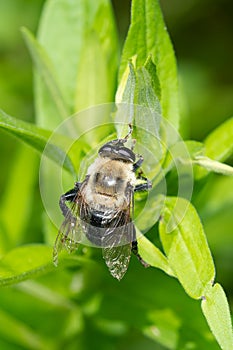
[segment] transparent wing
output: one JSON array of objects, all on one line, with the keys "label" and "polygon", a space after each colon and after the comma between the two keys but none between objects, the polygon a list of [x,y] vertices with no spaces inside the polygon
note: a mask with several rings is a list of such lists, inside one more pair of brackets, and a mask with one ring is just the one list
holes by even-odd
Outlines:
[{"label": "transparent wing", "polygon": [[121,279],[127,271],[131,255],[132,241],[136,240],[135,239],[135,228],[131,218],[133,207],[133,194],[130,190],[128,200],[129,198],[129,205],[127,211],[119,212],[113,226],[107,229],[103,238],[102,247],[103,256],[110,272],[114,278]]},{"label": "transparent wing", "polygon": [[102,249],[103,253],[103,256],[110,272],[113,277],[118,279],[118,280],[122,279],[128,268],[129,263],[131,255],[131,243],[129,243],[121,246],[117,246],[110,248],[106,247]]},{"label": "transparent wing", "polygon": [[77,202],[73,202],[71,208],[68,212],[60,228],[57,236],[55,242],[53,252],[53,261],[56,266],[57,266],[58,262],[58,258],[60,251],[64,249],[68,251],[69,253],[77,249],[78,245],[82,238],[83,232],[82,227],[80,223],[79,212],[79,206]]}]

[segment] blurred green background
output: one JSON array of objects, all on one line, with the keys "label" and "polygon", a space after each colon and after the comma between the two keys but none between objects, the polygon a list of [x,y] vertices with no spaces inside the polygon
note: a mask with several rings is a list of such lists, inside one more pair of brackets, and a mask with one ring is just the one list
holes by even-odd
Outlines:
[{"label": "blurred green background", "polygon": [[[91,253],[99,264],[87,266],[83,270],[59,272],[39,278],[36,282],[24,283],[14,287],[0,288],[0,349],[8,349],[98,349],[165,349],[148,338],[145,325],[150,325],[158,319],[169,323],[169,327],[162,325],[162,329],[171,329],[170,333],[164,335],[164,339],[173,338],[182,318],[181,333],[184,341],[177,349],[207,349],[205,341],[210,335],[199,307],[198,303],[189,299],[175,280],[169,278],[161,272],[150,269],[145,271],[133,259],[126,277],[120,284],[109,276],[98,251]],[[183,118],[181,129],[185,138],[201,140],[220,123],[233,115],[233,0],[186,0],[162,0],[161,4],[168,29],[173,42],[177,58],[180,80],[181,110]],[[35,34],[44,0],[0,0],[0,107],[9,114],[28,121],[34,122],[32,64],[19,30],[20,26],[26,26]],[[4,234],[4,225],[10,225],[14,231],[19,206],[25,204],[25,218],[21,225],[21,240],[1,247],[0,255],[15,245],[30,242],[38,242],[42,241],[43,210],[38,187],[38,170],[39,157],[13,137],[0,130],[0,205],[3,212],[5,207],[11,213],[5,223],[0,222],[1,238]],[[233,267],[232,263],[233,241],[233,179],[215,175],[211,175],[204,189],[199,186],[195,204],[202,219],[217,268],[217,280],[223,285],[232,306],[233,298]],[[31,194],[28,198],[17,197],[10,204],[7,196],[15,191],[11,182],[12,174],[19,173],[18,181],[13,185],[19,188],[26,179],[25,175],[29,170],[28,159],[33,159],[35,173],[31,185]],[[114,0],[113,3],[121,44],[126,34],[130,16],[130,0]],[[192,339],[202,331],[203,339],[199,337],[199,347],[192,347]],[[159,341],[168,348],[172,348],[165,341]],[[19,156],[23,161],[15,168]],[[228,163],[233,165],[233,159],[229,159]],[[214,344],[209,348],[219,348]],[[162,310],[158,317],[158,309]],[[170,307],[175,314],[171,314]]]}]

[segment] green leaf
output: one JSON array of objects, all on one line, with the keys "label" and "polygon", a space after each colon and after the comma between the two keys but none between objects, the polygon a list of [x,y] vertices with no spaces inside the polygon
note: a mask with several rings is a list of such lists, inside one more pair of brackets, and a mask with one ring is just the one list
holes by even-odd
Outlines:
[{"label": "green leaf", "polygon": [[158,268],[162,270],[166,273],[171,276],[175,276],[174,273],[170,267],[167,259],[157,247],[153,244],[143,235],[138,232],[137,233],[137,237],[138,243],[139,253],[146,262],[151,266]]},{"label": "green leaf", "polygon": [[45,152],[46,156],[47,156],[59,164],[72,173],[76,173],[75,172],[73,165],[66,153],[66,150],[69,149],[70,143],[71,141],[66,139],[63,135],[55,135],[53,132],[53,141],[56,143],[48,143],[50,137],[52,133],[49,131],[38,127],[33,124],[17,119],[8,115],[4,112],[0,110],[0,128],[12,134],[41,153],[43,153],[46,145],[47,145]]},{"label": "green leaf", "polygon": [[[136,74],[133,63],[132,61],[129,61],[122,78],[119,84],[115,99],[116,99],[117,111],[115,117],[115,123],[117,131],[117,137],[122,138],[127,134],[128,130],[128,124],[133,124],[134,120],[135,106],[134,107],[136,88]],[[123,125],[120,124],[123,123]]]},{"label": "green leaf", "polygon": [[[7,234],[8,248],[22,243],[25,233],[25,229],[28,223],[28,220],[30,215],[36,180],[38,176],[37,172],[38,156],[33,150],[23,145],[18,150],[13,160],[8,179],[1,202],[1,208],[0,213],[1,221],[6,229],[5,236]],[[14,220],[12,220],[12,215],[14,215]]]},{"label": "green leaf", "polygon": [[27,245],[16,248],[11,251],[3,257],[0,261],[0,285],[6,285],[18,282],[38,275],[49,271],[54,268],[52,261],[52,248],[44,245],[35,244],[33,245]]},{"label": "green leaf", "polygon": [[211,159],[207,157],[202,156],[198,156],[200,157],[196,157],[193,161],[193,164],[199,165],[210,172],[212,171],[213,172],[219,173],[224,175],[233,176],[233,167],[232,167],[228,165]]},{"label": "green leaf", "polygon": [[[127,133],[128,125],[133,123],[136,127],[133,134],[137,141],[136,146],[138,153],[145,152],[145,147],[150,150],[150,155],[147,153],[147,159],[148,163],[155,163],[149,168],[155,168],[161,156],[160,127],[161,120],[160,109],[160,104],[156,92],[155,84],[156,76],[155,67],[149,58],[145,67],[139,68],[136,71],[132,61],[130,61],[121,81],[116,96],[117,107],[118,109],[115,117],[116,127],[118,131],[118,137],[124,137]],[[140,142],[143,146],[143,151],[140,147]],[[124,123],[119,125],[116,123]],[[148,72],[150,71],[152,75]]]},{"label": "green leaf", "polygon": [[[150,55],[145,64],[145,66],[141,67],[136,70],[135,65],[135,58],[129,61],[121,80],[117,91],[116,98],[116,103],[126,103],[130,105],[137,104],[151,109],[157,112],[157,113],[161,113],[160,103],[158,97],[160,94],[160,89],[158,80],[156,72],[156,68],[152,61]],[[129,123],[133,120],[129,118]],[[131,118],[134,116],[131,114]]]},{"label": "green leaf", "polygon": [[[126,103],[130,105],[134,104],[135,100],[136,79],[136,75],[135,68],[133,62],[134,61],[129,60],[128,64],[121,80],[119,84],[118,89],[116,95],[116,103]],[[134,117],[130,114],[130,118]],[[128,121],[132,122],[132,118]]]},{"label": "green leaf", "polygon": [[146,327],[143,331],[145,335],[158,342],[162,345],[169,349],[177,349],[178,338],[179,334],[178,331],[180,327],[180,321],[171,309],[166,309],[164,310],[155,310],[150,312],[148,316],[151,325]]},{"label": "green leaf", "polygon": [[215,269],[210,251],[207,242],[202,225],[194,207],[185,199],[179,198],[167,197],[160,222],[159,227],[160,236],[169,264],[187,293],[194,299],[198,299],[205,294],[205,290],[214,279],[215,275]]},{"label": "green leaf", "polygon": [[205,151],[205,147],[203,143],[191,140],[186,140],[188,141],[184,141],[184,145],[186,146],[189,153],[191,159],[195,159],[195,157],[202,156],[203,156]]},{"label": "green leaf", "polygon": [[0,330],[0,334],[3,339],[8,339],[10,343],[16,343],[18,349],[32,349],[39,350],[43,349],[46,350],[50,350],[55,349],[52,342],[47,339],[43,337],[31,328],[21,321],[12,316],[6,312],[0,309],[0,322],[1,326]]},{"label": "green leaf", "polygon": [[[203,144],[192,141],[187,141],[186,143],[188,147],[191,147],[192,151],[191,157],[194,161],[193,163],[205,169],[197,168],[195,170],[195,176],[198,180],[205,176],[211,171],[222,174],[227,175],[232,175],[233,171],[232,167],[225,164],[221,163],[229,158],[233,153],[233,118],[231,118],[225,122],[208,135]],[[196,145],[196,152],[193,152],[194,145]],[[198,149],[198,144],[200,145],[199,150]]]},{"label": "green leaf", "polygon": [[58,85],[56,74],[53,65],[44,49],[35,38],[31,32],[27,28],[22,28],[21,31],[29,50],[35,66],[37,70],[44,82],[46,87],[46,91],[47,95],[49,95],[51,103],[55,109],[47,110],[41,115],[41,119],[38,120],[38,123],[42,126],[51,129],[58,124],[67,117],[70,113],[62,94],[61,90]]},{"label": "green leaf", "polygon": [[226,296],[220,284],[216,284],[207,290],[203,298],[202,303],[202,310],[206,318],[210,328],[218,342],[222,350],[228,350],[233,349],[233,337],[231,319],[230,312]]},{"label": "green leaf", "polygon": [[[147,107],[152,110],[156,112],[160,115],[161,111],[159,100],[157,96],[156,97],[155,89],[153,85],[153,81],[152,79],[154,76],[144,67],[142,67],[137,69],[137,83],[138,81],[137,94],[138,92],[137,98],[135,102],[139,105],[141,105]],[[157,128],[159,128],[160,122],[158,119],[157,124]]]},{"label": "green leaf", "polygon": [[[3,257],[0,261],[0,285],[8,285],[16,283],[30,278],[34,278],[38,276],[49,272],[55,269],[53,262],[53,247],[42,244],[32,244],[20,246],[12,250]],[[82,264],[93,263],[90,259],[80,256],[73,255],[69,255],[65,250],[59,256],[59,263],[61,263],[61,266],[76,266]]]},{"label": "green leaf", "polygon": [[[209,158],[210,157],[204,156],[207,152],[203,143],[189,140],[190,141],[185,141],[184,144],[186,146],[190,156],[190,159],[185,159],[181,157],[180,158],[181,162],[187,162],[191,161],[193,165],[197,165],[198,167],[199,168],[195,167],[195,177],[198,179],[202,178],[203,176],[207,175],[207,171],[209,172],[213,172],[220,173],[220,174],[232,176],[233,174],[233,168],[230,166]],[[174,145],[174,149],[178,146],[176,145],[178,144]],[[177,157],[179,157],[179,153],[177,151]],[[203,168],[205,169],[199,169],[201,168],[199,167]]]},{"label": "green leaf", "polygon": [[[151,56],[149,56],[145,63],[144,67],[148,73],[150,77],[151,81],[151,84],[153,88],[155,94],[160,101],[161,97],[161,89],[157,73],[157,70],[155,65],[152,60]],[[160,109],[160,106],[159,107]]]},{"label": "green leaf", "polygon": [[5,113],[4,111],[0,110],[0,128],[9,132],[22,140],[36,149],[41,153],[42,153],[47,141],[49,138],[51,134],[51,132],[47,130],[39,128],[33,124],[24,121],[10,116]]},{"label": "green leaf", "polygon": [[119,74],[119,82],[126,68],[129,59],[131,59],[134,55],[136,58],[136,68],[140,68],[145,64],[148,57],[151,56],[152,61],[156,68],[157,76],[159,81],[161,92],[161,97],[162,115],[170,121],[177,130],[179,123],[178,98],[178,92],[177,73],[176,62],[173,49],[163,18],[158,0],[133,0],[132,5],[131,23],[123,50]]},{"label": "green leaf", "polygon": [[[181,140],[183,141],[174,142],[176,143],[172,144],[167,153],[165,160],[163,164],[163,167],[165,170],[167,172],[171,170],[175,167],[180,171],[179,166],[185,165],[186,167],[189,166],[189,172],[190,172],[189,176],[192,176],[193,170],[193,161],[196,157],[204,154],[204,147],[202,143],[190,140],[186,141]],[[194,169],[195,171],[195,175],[196,173],[196,169]],[[187,178],[187,173],[186,176]]]},{"label": "green leaf", "polygon": [[106,64],[105,60],[105,56],[100,43],[98,37],[96,33],[91,31],[87,34],[86,44],[83,49],[78,68],[77,76],[78,76],[77,84],[76,89],[74,110],[77,111],[87,108],[93,105],[109,102],[112,100],[112,94],[107,83],[108,79],[108,73]]},{"label": "green leaf", "polygon": [[[81,108],[88,107],[96,103],[113,101],[116,79],[118,42],[116,34],[116,30],[113,16],[110,1],[106,0],[98,0],[94,2],[90,0],[82,0],[78,2],[62,0],[47,1],[43,10],[39,25],[38,40],[46,52],[52,64],[58,86],[64,99],[66,105],[70,114],[77,112],[77,108]],[[47,96],[47,90],[46,85],[42,78],[38,76],[36,78],[36,95],[37,117],[40,122],[43,126],[47,125],[48,111],[55,112],[51,107],[51,101]]]},{"label": "green leaf", "polygon": [[135,115],[136,133],[136,139],[142,143],[144,148],[146,147],[154,155],[156,155],[157,161],[161,159],[161,150],[160,133],[161,115],[160,104],[157,96],[156,96],[153,84],[153,76],[151,76],[146,68],[142,67],[137,69],[136,73],[137,81],[137,95],[135,99],[136,107]]},{"label": "green leaf", "polygon": [[204,140],[205,150],[205,155],[208,157],[218,161],[224,161],[230,157],[233,153],[233,117],[232,117],[222,124],[207,136],[208,137]]}]

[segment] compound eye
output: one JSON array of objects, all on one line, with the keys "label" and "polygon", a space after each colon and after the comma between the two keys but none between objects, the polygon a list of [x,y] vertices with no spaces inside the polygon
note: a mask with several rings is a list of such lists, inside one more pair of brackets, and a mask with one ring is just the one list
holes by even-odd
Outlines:
[{"label": "compound eye", "polygon": [[112,147],[109,145],[103,145],[105,146],[101,147],[100,151],[103,152],[111,152],[112,151]]},{"label": "compound eye", "polygon": [[117,159],[122,160],[128,162],[134,162],[135,160],[135,156],[134,152],[130,149],[126,147],[123,146],[122,142],[118,140],[114,140],[102,146],[99,150],[99,154],[104,157],[108,157],[112,159]]},{"label": "compound eye", "polygon": [[109,144],[107,144],[105,145],[100,148],[98,153],[104,156],[108,156],[113,153],[113,147]]},{"label": "compound eye", "polygon": [[122,148],[118,150],[118,152],[119,156],[126,160],[134,162],[135,160],[135,155],[130,149],[124,148]]}]

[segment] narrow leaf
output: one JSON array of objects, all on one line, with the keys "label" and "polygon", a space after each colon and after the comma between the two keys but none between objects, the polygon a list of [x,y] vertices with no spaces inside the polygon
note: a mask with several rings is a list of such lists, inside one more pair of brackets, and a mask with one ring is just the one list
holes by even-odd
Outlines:
[{"label": "narrow leaf", "polygon": [[230,312],[226,296],[220,284],[216,284],[207,290],[205,295],[202,301],[202,310],[204,314],[212,332],[214,335],[220,346],[224,350],[228,350],[233,349],[233,337],[231,319]]},{"label": "narrow leaf", "polygon": [[152,86],[155,94],[160,101],[161,98],[161,89],[157,73],[157,70],[155,65],[152,60],[151,56],[149,56],[146,61],[144,67],[148,73],[150,77]]},{"label": "narrow leaf", "polygon": [[126,68],[128,60],[135,56],[136,56],[136,68],[139,68],[143,66],[150,55],[155,66],[161,90],[161,97],[162,115],[170,121],[177,130],[179,122],[178,101],[178,92],[177,73],[176,62],[174,52],[163,18],[158,0],[133,0],[132,5],[131,23],[123,50],[119,74],[119,82]]},{"label": "narrow leaf", "polygon": [[146,262],[151,266],[158,268],[162,270],[166,273],[171,276],[175,276],[174,273],[170,267],[167,259],[160,250],[143,235],[138,233],[137,231],[137,236],[139,251],[139,253]]},{"label": "narrow leaf", "polygon": [[130,60],[125,71],[121,81],[119,85],[118,90],[116,96],[116,102],[119,103],[126,103],[130,105],[134,104],[135,100],[136,80],[136,74],[134,65],[133,61]]},{"label": "narrow leaf", "polygon": [[16,248],[3,257],[0,261],[0,285],[6,285],[18,282],[38,275],[49,271],[53,269],[52,256],[52,248],[44,245],[34,244],[36,245],[27,245]]},{"label": "narrow leaf", "polygon": [[129,60],[128,64],[119,83],[117,91],[115,98],[117,104],[120,103],[124,103],[133,104],[134,102],[135,96],[136,80],[136,76],[134,66],[134,60]]},{"label": "narrow leaf", "polygon": [[38,73],[44,81],[46,88],[46,93],[50,95],[50,99],[56,108],[52,113],[47,110],[47,114],[43,114],[43,118],[47,117],[45,122],[39,121],[39,124],[44,127],[52,128],[61,122],[70,114],[67,106],[62,95],[61,89],[59,88],[55,72],[52,63],[43,48],[28,29],[22,28],[21,30],[25,41],[27,45],[36,68]]},{"label": "narrow leaf", "polygon": [[233,167],[232,167],[228,165],[211,159],[207,157],[203,157],[199,156],[201,157],[196,157],[193,161],[193,163],[202,167],[210,172],[212,171],[213,172],[219,173],[224,175],[233,176]]},{"label": "narrow leaf", "polygon": [[193,165],[197,165],[200,167],[195,167],[195,178],[199,179],[204,176],[208,174],[208,172],[213,172],[220,173],[220,174],[232,176],[233,174],[233,169],[230,165],[224,164],[218,161],[211,159],[205,155],[207,152],[204,144],[200,142],[192,141],[188,140],[183,143],[187,148],[189,155],[189,157],[185,159],[185,158],[179,155],[179,149],[177,146],[178,144],[174,145],[173,148],[176,152],[177,154],[173,153],[181,162],[186,163],[191,161]]},{"label": "narrow leaf", "polygon": [[198,156],[205,156],[204,160],[201,158],[194,162],[202,167],[197,168],[196,174],[196,178],[200,179],[207,175],[208,171],[212,171],[226,175],[232,175],[232,169],[228,166],[217,162],[223,162],[229,158],[233,153],[233,118],[230,118],[210,133],[204,141],[203,148],[203,152]]},{"label": "narrow leaf", "polygon": [[208,135],[204,142],[206,152],[205,153],[206,156],[212,159],[219,161],[224,161],[228,158],[233,154],[233,118],[231,118],[225,122]]},{"label": "narrow leaf", "polygon": [[77,75],[78,75],[74,105],[74,110],[78,111],[89,107],[93,105],[109,102],[112,100],[112,96],[111,91],[107,83],[108,79],[108,75],[107,66],[105,60],[104,52],[102,50],[101,45],[95,32],[90,31],[87,36],[85,45],[83,48],[82,53],[79,64],[78,69]]},{"label": "narrow leaf", "polygon": [[[96,103],[113,101],[116,79],[118,42],[116,34],[116,29],[111,7],[110,1],[106,0],[98,0],[93,2],[92,0],[69,1],[63,0],[52,0],[46,2],[42,14],[40,21],[38,35],[38,41],[43,47],[52,63],[58,85],[67,107],[70,114],[76,113],[78,108],[88,107]],[[47,92],[44,80],[40,76],[36,76],[35,86],[36,90],[36,96],[37,116],[39,121],[43,122],[43,126],[47,126],[45,116],[48,116],[45,112],[51,111],[51,103],[46,94]]]},{"label": "narrow leaf", "polygon": [[188,141],[184,141],[184,145],[186,146],[189,153],[191,159],[195,159],[195,157],[203,156],[205,152],[205,147],[203,143],[191,140],[186,140]]},{"label": "narrow leaf", "polygon": [[[1,205],[0,216],[6,230],[5,234],[8,236],[8,248],[22,243],[24,236],[26,227],[31,211],[32,202],[36,180],[38,177],[37,171],[38,159],[38,155],[31,149],[23,145],[18,150],[16,157],[14,157],[10,171],[8,180],[4,189],[4,194],[1,200]],[[14,220],[12,220],[12,215],[14,215]]]},{"label": "narrow leaf", "polygon": [[45,147],[47,144],[46,151],[46,155],[72,173],[76,172],[75,171],[71,161],[65,152],[70,144],[70,140],[67,140],[63,135],[57,135],[57,138],[53,133],[53,140],[57,139],[56,140],[56,144],[52,143],[48,143],[50,137],[52,133],[50,131],[40,128],[35,125],[15,118],[8,115],[4,112],[0,110],[0,128],[12,134],[41,153],[43,153]]},{"label": "narrow leaf", "polygon": [[[55,268],[52,257],[53,247],[42,244],[32,244],[20,246],[12,250],[3,257],[0,261],[0,285],[8,285],[17,283],[21,281],[26,280],[30,278],[34,278],[40,275],[46,274]],[[89,259],[81,256],[71,255],[64,251],[60,254],[59,258],[59,262],[62,262],[61,266],[76,266],[81,264],[94,263]]]},{"label": "narrow leaf", "polygon": [[143,146],[150,150],[153,155],[156,155],[157,161],[161,158],[160,128],[161,118],[161,114],[160,104],[157,96],[156,96],[153,84],[153,76],[151,76],[145,67],[137,69],[136,73],[137,81],[137,95],[135,101],[136,107],[135,114],[136,134],[136,138],[138,141],[142,141]]},{"label": "narrow leaf", "polygon": [[[149,71],[144,67],[142,67],[137,70],[138,93],[138,95],[136,101],[137,104],[147,107],[152,110],[156,112],[159,116],[161,114],[161,110],[159,100],[155,92],[152,79],[153,75],[149,74]],[[158,120],[157,123],[157,128],[159,128],[160,120]]]},{"label": "narrow leaf", "polygon": [[148,337],[154,340],[162,345],[167,349],[173,350],[177,349],[178,338],[179,334],[178,332],[180,327],[180,321],[172,310],[168,309],[162,310],[153,310],[149,313],[148,317],[151,324],[143,329],[143,333]]},{"label": "narrow leaf", "polygon": [[[35,331],[29,327],[24,323],[22,321],[18,320],[14,317],[3,310],[0,310],[0,325],[1,323],[0,332],[1,337],[8,340],[11,344],[13,342],[17,347],[19,349],[29,349],[40,350],[42,349],[47,350],[51,350],[55,349],[52,343],[47,339],[38,334],[38,331]],[[7,347],[7,349],[11,349],[11,347]],[[13,349],[17,349],[14,346]]]},{"label": "narrow leaf", "polygon": [[215,270],[212,258],[206,239],[202,225],[194,207],[185,199],[168,197],[166,200],[159,227],[160,236],[169,264],[187,293],[194,299],[198,299],[205,294],[204,292],[208,285],[214,280]]},{"label": "narrow leaf", "polygon": [[[135,70],[134,64],[135,58],[129,63],[120,83],[116,96],[117,106],[118,109],[115,117],[116,127],[119,131],[118,133],[120,137],[122,137],[127,134],[128,123],[133,123],[136,127],[134,130],[134,135],[137,141],[136,147],[139,154],[147,148],[151,152],[145,156],[147,161],[150,164],[149,169],[155,168],[161,157],[160,126],[161,119],[160,110],[160,104],[155,90],[156,70],[149,58],[146,65],[149,68],[143,67]],[[140,142],[143,146],[143,150],[141,149]],[[116,123],[123,123],[123,125],[119,125]]]},{"label": "narrow leaf", "polygon": [[128,124],[133,123],[134,121],[135,106],[134,104],[135,100],[136,86],[136,75],[134,67],[132,61],[129,61],[121,81],[118,88],[116,95],[117,111],[115,116],[115,120],[118,138],[124,137],[128,131]]}]

